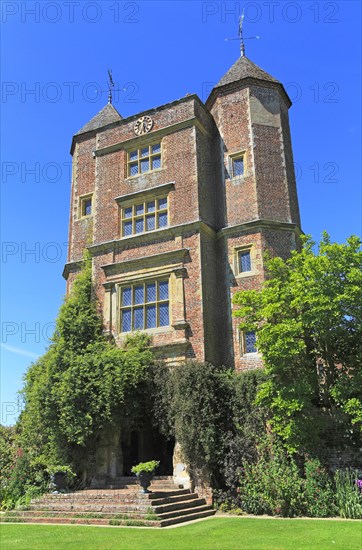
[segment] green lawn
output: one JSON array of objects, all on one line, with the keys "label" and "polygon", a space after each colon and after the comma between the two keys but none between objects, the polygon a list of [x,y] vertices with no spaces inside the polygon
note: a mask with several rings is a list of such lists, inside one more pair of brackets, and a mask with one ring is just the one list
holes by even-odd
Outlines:
[{"label": "green lawn", "polygon": [[119,550],[232,550],[304,550],[329,550],[362,550],[362,522],[335,520],[313,520],[234,518],[213,518],[209,520],[171,529],[113,528],[109,527],[8,524],[1,525],[1,550],[39,550],[62,549],[87,550],[91,549],[104,550],[114,549]]}]

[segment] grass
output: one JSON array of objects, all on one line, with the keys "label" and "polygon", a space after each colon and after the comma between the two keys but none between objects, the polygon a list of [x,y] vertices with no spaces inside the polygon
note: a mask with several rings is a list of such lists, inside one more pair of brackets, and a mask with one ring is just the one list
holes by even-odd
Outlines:
[{"label": "grass", "polygon": [[1,550],[46,550],[50,548],[58,550],[99,550],[170,550],[243,550],[329,550],[362,550],[362,523],[344,520],[314,520],[231,518],[212,518],[208,520],[172,529],[150,529],[44,525],[1,525]]}]

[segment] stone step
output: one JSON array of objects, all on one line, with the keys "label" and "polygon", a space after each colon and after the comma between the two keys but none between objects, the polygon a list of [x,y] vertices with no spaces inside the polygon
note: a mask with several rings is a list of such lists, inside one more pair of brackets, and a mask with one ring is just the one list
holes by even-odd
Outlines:
[{"label": "stone step", "polygon": [[198,494],[197,493],[193,493],[187,492],[188,493],[178,495],[170,496],[164,496],[155,498],[151,498],[150,501],[151,506],[159,506],[167,504],[175,503],[189,500],[198,498]]},{"label": "stone step", "polygon": [[[130,477],[117,477],[111,481],[103,482],[93,482],[90,487],[91,489],[104,488],[130,487],[139,486],[139,482],[136,476]],[[157,476],[152,479],[151,483],[151,487],[153,486],[174,487],[175,485],[174,481],[172,476]]]},{"label": "stone step", "polygon": [[192,514],[196,512],[201,512],[213,510],[211,506],[206,504],[204,505],[200,505],[192,508],[188,508],[157,514],[158,519],[162,520],[161,521],[177,517],[180,517]]},{"label": "stone step", "polygon": [[129,510],[146,510],[150,507],[154,508],[156,513],[160,513],[205,504],[205,500],[201,498],[195,493],[186,493],[188,494],[145,500],[147,499],[139,499],[132,501],[114,499],[110,500],[102,500],[98,501],[94,499],[90,500],[64,500],[54,501],[45,499],[30,504],[30,510],[53,511],[72,511],[77,510],[85,512],[113,512]]},{"label": "stone step", "polygon": [[136,501],[143,500],[147,501],[156,499],[176,497],[190,494],[190,490],[186,489],[177,489],[170,491],[157,491],[150,493],[145,493],[129,491],[98,492],[100,493],[82,491],[82,492],[58,494],[48,494],[36,499],[31,500],[33,504],[56,503],[66,502],[68,503],[79,502],[77,503],[85,502],[124,501]]},{"label": "stone step", "polygon": [[20,518],[14,517],[12,518],[1,518],[0,523],[33,523],[56,524],[79,524],[98,525],[137,526],[160,527],[160,522],[157,520],[133,519],[121,519],[89,518],[52,517],[40,517]]},{"label": "stone step", "polygon": [[62,499],[82,497],[86,496],[91,498],[94,497],[110,496],[111,497],[119,495],[117,494],[123,495],[128,493],[133,495],[133,494],[138,492],[145,495],[153,493],[165,493],[169,494],[174,493],[182,493],[189,492],[189,489],[179,488],[177,486],[173,486],[169,489],[164,490],[156,487],[154,491],[150,490],[150,493],[141,493],[140,489],[138,485],[135,492],[134,488],[92,489],[86,489],[79,491],[64,493],[47,493],[42,495],[41,499],[46,498],[57,500]]},{"label": "stone step", "polygon": [[50,512],[63,511],[73,512],[77,510],[81,512],[115,512],[124,513],[128,511],[145,511],[150,507],[155,508],[170,505],[181,505],[185,502],[189,503],[198,499],[198,494],[187,491],[182,494],[178,494],[165,497],[163,493],[161,494],[162,498],[151,499],[143,498],[137,498],[136,500],[120,499],[100,499],[70,500],[60,499],[56,500],[48,499],[39,500],[31,503],[30,510],[37,510]]},{"label": "stone step", "polygon": [[184,522],[191,521],[199,519],[204,519],[204,518],[213,516],[216,512],[215,510],[211,509],[210,510],[206,510],[198,512],[196,510],[194,513],[165,520],[161,520],[160,523],[160,527],[165,527],[171,525],[173,525]]},{"label": "stone step", "polygon": [[[140,512],[130,511],[124,514],[95,512],[91,513],[81,512],[75,510],[70,512],[60,511],[47,512],[38,510],[32,510],[28,511],[10,511],[6,513],[4,517],[27,521],[33,518],[57,518],[80,519],[90,520],[97,519],[145,519],[150,513],[148,510]],[[211,506],[205,504],[197,507],[182,509],[164,513],[157,515],[157,520],[161,521],[177,517],[193,514],[196,512],[203,512],[209,510],[213,510]]]},{"label": "stone step", "polygon": [[127,492],[119,493],[119,498],[122,499],[128,498],[132,499],[139,498],[147,500],[153,500],[161,498],[171,498],[191,494],[190,489],[175,489],[171,491],[160,490],[152,491],[148,493],[144,493],[141,491],[132,492],[132,491]]},{"label": "stone step", "polygon": [[[114,478],[116,482],[127,483],[134,482],[138,482],[136,476],[119,476],[115,478]],[[162,482],[166,481],[173,482],[173,476],[154,476],[152,480],[152,483]]]},{"label": "stone step", "polygon": [[[120,484],[118,485],[135,485],[139,484],[139,480],[137,476],[130,478],[117,478],[111,481],[106,482],[105,484],[100,487],[114,485]],[[153,478],[151,481],[151,485],[157,485],[161,484],[168,485],[173,485],[174,483],[173,479],[157,479]],[[91,489],[94,487],[90,487]]]},{"label": "stone step", "polygon": [[105,503],[98,504],[94,503],[89,504],[89,503],[73,505],[71,504],[59,504],[55,506],[47,505],[30,505],[30,511],[38,510],[44,512],[78,512],[76,511],[87,513],[116,513],[139,512],[145,513],[151,506],[155,511],[155,513],[161,513],[205,504],[205,500],[193,498],[174,501],[170,500],[167,504],[157,505],[152,505],[149,503]]},{"label": "stone step", "polygon": [[30,510],[22,511],[8,511],[1,517],[10,518],[23,518],[25,519],[39,517],[55,518],[57,517],[72,518],[79,519],[77,518],[92,519],[141,519],[150,514],[149,510],[141,511],[127,511],[127,513],[84,512],[81,512],[77,510],[69,511],[54,511]]},{"label": "stone step", "polygon": [[145,494],[132,490],[112,490],[103,488],[98,490],[91,489],[65,494],[48,494],[32,501],[29,508],[6,513],[2,518],[2,522],[51,523],[67,523],[105,525],[165,526],[207,517],[216,513],[197,493],[191,493],[189,489],[158,490]]},{"label": "stone step", "polygon": [[[15,510],[6,512],[4,517],[24,518],[37,517],[70,517],[74,518],[81,517],[87,518],[90,516],[94,516],[94,518],[103,519],[101,518],[110,519],[130,519],[134,518],[138,519],[150,514],[150,510],[149,508],[145,510],[127,510],[127,513],[90,512],[75,510],[68,511],[60,510],[45,511],[43,510]],[[205,504],[197,507],[175,510],[158,514],[158,519],[167,519],[179,515],[183,515],[191,513],[197,510],[200,511],[211,509],[211,506]]]},{"label": "stone step", "polygon": [[207,504],[203,498],[195,498],[190,500],[158,506],[152,507],[157,515],[167,512],[178,510],[182,510],[188,508],[192,508],[197,506]]},{"label": "stone step", "polygon": [[104,525],[121,525],[148,526],[152,527],[157,526],[163,527],[193,520],[200,519],[214,515],[216,511],[207,505],[181,510],[170,513],[162,514],[155,519],[145,519],[144,515],[135,515],[131,517],[123,516],[118,516],[115,514],[104,514],[100,517],[90,517],[85,514],[80,516],[74,513],[70,514],[60,513],[48,515],[43,515],[39,512],[30,515],[24,512],[20,515],[7,513],[1,520],[2,523],[8,522],[13,523],[44,523],[67,524],[81,524]]},{"label": "stone step", "polygon": [[70,512],[77,513],[75,512],[84,513],[119,513],[121,514],[130,512],[134,512],[145,513],[149,507],[144,505],[130,505],[124,504],[116,505],[112,504],[98,505],[83,505],[74,507],[72,506],[61,506],[55,507],[45,506],[39,507],[31,506],[30,509],[32,511],[37,510],[48,513],[53,512]]},{"label": "stone step", "polygon": [[[100,491],[101,493],[109,491],[127,491],[137,493],[141,491],[141,487],[140,487],[139,483],[136,483],[132,485],[108,485],[102,488],[92,489],[92,491]],[[148,489],[153,492],[158,491],[171,491],[185,488],[181,485],[167,484],[168,485],[162,484],[152,485],[152,483]]]}]

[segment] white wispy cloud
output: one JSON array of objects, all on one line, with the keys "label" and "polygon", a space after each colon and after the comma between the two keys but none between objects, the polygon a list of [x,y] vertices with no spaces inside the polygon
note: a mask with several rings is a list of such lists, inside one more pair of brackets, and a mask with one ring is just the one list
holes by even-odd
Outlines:
[{"label": "white wispy cloud", "polygon": [[1,347],[5,350],[16,354],[28,357],[33,359],[37,359],[39,356],[29,351],[17,347],[6,345],[8,344],[1,343]]}]

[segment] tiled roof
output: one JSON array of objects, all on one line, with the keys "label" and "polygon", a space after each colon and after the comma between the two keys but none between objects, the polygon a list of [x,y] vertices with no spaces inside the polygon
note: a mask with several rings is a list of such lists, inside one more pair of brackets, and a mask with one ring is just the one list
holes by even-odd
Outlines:
[{"label": "tiled roof", "polygon": [[108,104],[74,135],[79,135],[102,127],[115,122],[122,120],[122,116],[118,112],[112,104]]},{"label": "tiled roof", "polygon": [[246,57],[243,56],[238,58],[238,59],[221,79],[216,86],[216,88],[242,79],[249,78],[254,78],[271,82],[278,83],[280,82],[264,71]]}]

